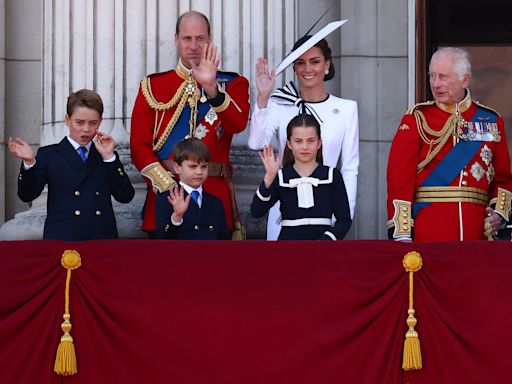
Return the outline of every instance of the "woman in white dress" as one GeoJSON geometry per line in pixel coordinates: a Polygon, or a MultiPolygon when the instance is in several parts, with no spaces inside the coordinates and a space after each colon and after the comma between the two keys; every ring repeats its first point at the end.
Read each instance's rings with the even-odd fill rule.
{"type": "MultiPolygon", "coordinates": [[[[323,146],[323,157],[324,165],[339,168],[344,180],[350,207],[351,217],[353,219],[356,201],[359,158],[359,141],[358,110],[356,102],[331,95],[325,89],[324,82],[332,79],[335,73],[330,49],[325,39],[322,39],[293,62],[293,66],[299,85],[299,89],[291,82],[273,92],[275,85],[275,70],[269,71],[267,59],[259,58],[256,64],[256,82],[258,94],[256,104],[254,105],[250,125],[249,147],[254,150],[260,150],[270,143],[273,137],[277,136],[278,149],[281,159],[286,143],[286,127],[291,119],[301,113],[309,113],[315,116],[321,126],[321,135],[323,146]]],[[[267,227],[267,240],[276,240],[280,231],[280,216],[278,202],[269,212],[267,227]]],[[[296,42],[292,51],[299,47],[312,36],[305,36],[296,42]]]]}

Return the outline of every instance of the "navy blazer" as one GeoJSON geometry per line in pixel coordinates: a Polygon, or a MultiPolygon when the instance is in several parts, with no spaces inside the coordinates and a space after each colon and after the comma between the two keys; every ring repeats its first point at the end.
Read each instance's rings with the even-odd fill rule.
{"type": "Polygon", "coordinates": [[[203,188],[201,209],[194,200],[190,199],[189,206],[183,217],[183,223],[179,226],[172,225],[171,216],[173,212],[173,208],[167,199],[169,195],[169,191],[157,194],[156,201],[156,231],[155,235],[157,239],[203,240],[226,240],[230,239],[230,235],[227,225],[223,205],[220,199],[208,193],[203,188]]]}
{"type": "Polygon", "coordinates": [[[30,202],[39,196],[47,184],[48,186],[47,215],[44,228],[43,239],[57,239],[71,241],[118,238],[118,234],[111,200],[111,196],[121,203],[127,203],[131,201],[134,195],[134,190],[116,151],[116,158],[114,162],[104,162],[93,143],[90,149],[88,157],[85,164],[68,139],[64,138],[60,143],[39,148],[36,157],[36,164],[28,170],[24,170],[22,163],[18,181],[18,195],[24,202],[30,202]]]}

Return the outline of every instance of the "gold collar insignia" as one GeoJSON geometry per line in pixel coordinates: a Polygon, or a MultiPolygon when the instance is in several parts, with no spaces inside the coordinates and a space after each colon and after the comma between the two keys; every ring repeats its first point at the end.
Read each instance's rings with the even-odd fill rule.
{"type": "Polygon", "coordinates": [[[458,107],[461,114],[462,113],[468,110],[471,105],[472,101],[471,96],[469,89],[466,89],[466,95],[463,100],[458,103],[448,104],[441,103],[436,101],[436,105],[441,109],[451,114],[455,113],[456,110],[458,105],[458,107]]]}

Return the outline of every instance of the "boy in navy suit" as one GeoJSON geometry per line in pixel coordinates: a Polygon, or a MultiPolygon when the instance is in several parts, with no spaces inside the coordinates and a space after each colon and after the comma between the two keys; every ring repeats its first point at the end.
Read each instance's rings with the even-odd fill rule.
{"type": "Polygon", "coordinates": [[[47,184],[48,186],[47,215],[44,228],[43,239],[55,239],[71,241],[119,238],[111,200],[111,196],[121,203],[129,203],[134,195],[134,189],[120,162],[118,154],[114,150],[114,140],[111,136],[98,131],[102,120],[103,104],[100,96],[94,91],[83,89],[68,96],[65,122],[69,129],[69,136],[65,137],[60,143],[39,148],[36,157],[30,146],[22,138],[9,139],[8,145],[11,153],[23,160],[18,180],[18,195],[24,202],[30,202],[39,196],[47,184]]]}
{"type": "Polygon", "coordinates": [[[156,238],[165,239],[209,240],[222,239],[230,239],[230,235],[228,230],[223,206],[221,200],[205,191],[202,186],[208,175],[208,163],[210,155],[207,145],[201,141],[194,138],[190,138],[177,143],[174,148],[174,160],[173,165],[174,173],[180,177],[180,186],[176,186],[169,191],[157,194],[156,203],[156,238]]]}

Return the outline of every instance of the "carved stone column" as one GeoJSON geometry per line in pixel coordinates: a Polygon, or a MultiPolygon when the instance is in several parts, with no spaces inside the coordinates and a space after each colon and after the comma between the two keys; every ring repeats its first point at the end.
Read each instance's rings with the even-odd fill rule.
{"type": "MultiPolygon", "coordinates": [[[[141,237],[140,217],[146,186],[130,159],[129,148],[130,117],[140,81],[146,74],[172,69],[178,61],[174,44],[175,23],[179,14],[191,9],[201,11],[211,20],[213,40],[224,56],[220,67],[244,74],[253,85],[255,60],[261,56],[268,57],[272,64],[277,64],[291,48],[296,35],[295,0],[265,0],[261,1],[217,0],[122,0],[102,1],[74,0],[45,0],[42,7],[43,33],[42,117],[41,146],[58,142],[69,132],[64,123],[66,100],[71,92],[84,88],[94,89],[102,96],[105,108],[101,130],[114,136],[117,150],[136,188],[137,194],[132,203],[124,205],[114,204],[120,237],[141,237]]],[[[248,210],[246,194],[252,195],[257,184],[251,168],[257,168],[256,155],[246,148],[248,134],[244,132],[235,138],[232,159],[239,172],[238,182],[241,210],[245,217],[248,210]],[[246,164],[255,164],[247,169],[246,164]]],[[[29,212],[24,212],[0,229],[0,238],[40,238],[46,210],[46,195],[42,196],[33,203],[29,212]]],[[[294,75],[289,70],[281,79],[288,80],[294,75]]],[[[252,100],[255,94],[254,84],[251,88],[252,100]]]]}

